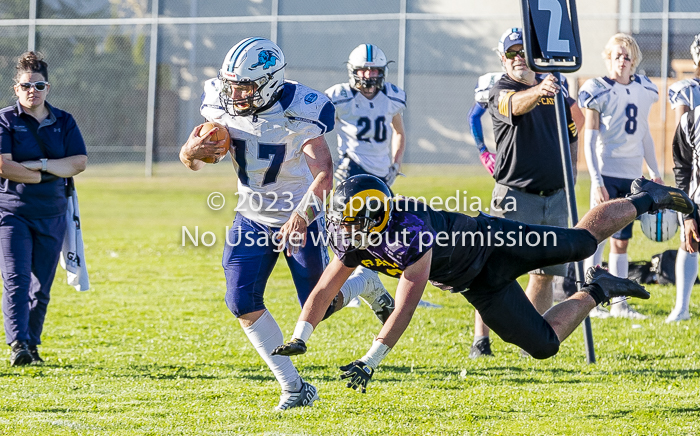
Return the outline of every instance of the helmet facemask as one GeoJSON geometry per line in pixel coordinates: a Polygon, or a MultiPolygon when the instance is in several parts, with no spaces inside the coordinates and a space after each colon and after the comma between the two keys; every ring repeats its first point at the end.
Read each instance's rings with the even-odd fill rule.
{"type": "Polygon", "coordinates": [[[360,68],[354,68],[349,65],[350,85],[354,88],[360,90],[363,88],[366,90],[372,87],[375,87],[375,92],[377,92],[383,88],[386,74],[386,67],[381,68],[377,67],[367,68],[366,67],[360,68]],[[357,73],[361,70],[373,70],[378,71],[378,75],[375,77],[362,77],[357,73]]]}
{"type": "MultiPolygon", "coordinates": [[[[222,87],[219,94],[221,104],[227,113],[233,116],[244,116],[249,115],[267,106],[263,95],[266,91],[266,87],[274,77],[276,71],[268,74],[254,80],[234,81],[224,78],[220,72],[218,77],[221,82],[222,87]],[[237,90],[243,96],[238,98],[233,97],[237,90]]],[[[270,102],[275,102],[279,96],[274,96],[270,102]]],[[[281,86],[277,92],[281,91],[281,86]]]]}
{"type": "MultiPolygon", "coordinates": [[[[348,204],[342,201],[337,203],[335,208],[332,200],[326,213],[328,221],[329,230],[334,237],[330,238],[330,242],[337,248],[342,247],[341,251],[351,251],[357,249],[364,250],[370,247],[380,245],[382,238],[382,233],[387,227],[387,221],[394,204],[390,200],[383,204],[379,199],[367,197],[365,205],[358,209],[352,208],[352,202],[348,204]],[[338,206],[343,207],[341,211],[338,206]]],[[[352,200],[364,200],[356,197],[352,200]]]]}

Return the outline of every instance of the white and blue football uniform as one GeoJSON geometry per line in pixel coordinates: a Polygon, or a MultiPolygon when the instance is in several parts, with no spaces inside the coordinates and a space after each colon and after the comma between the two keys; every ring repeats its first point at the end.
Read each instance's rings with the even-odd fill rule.
{"type": "Polygon", "coordinates": [[[220,80],[211,79],[206,82],[200,112],[207,120],[227,125],[231,139],[231,151],[238,177],[239,212],[245,217],[268,226],[281,227],[290,217],[313,181],[313,177],[305,160],[302,146],[308,141],[334,129],[334,108],[325,95],[301,84],[289,81],[285,82],[282,96],[272,107],[255,115],[243,116],[231,116],[224,110],[219,101],[220,80]]]}
{"type": "Polygon", "coordinates": [[[336,107],[336,120],[339,124],[338,137],[338,150],[341,157],[348,157],[369,173],[381,178],[386,177],[392,164],[391,159],[391,144],[392,132],[391,123],[394,116],[403,112],[406,107],[406,95],[402,89],[386,81],[385,86],[370,100],[365,97],[357,90],[353,88],[347,83],[338,84],[324,91],[336,107]]]}
{"type": "Polygon", "coordinates": [[[669,91],[669,99],[672,109],[682,106],[687,106],[691,110],[700,105],[700,78],[693,78],[679,81],[670,86],[669,91]]]}
{"type": "MultiPolygon", "coordinates": [[[[222,261],[227,285],[226,304],[236,317],[265,309],[263,294],[269,277],[279,257],[276,244],[275,234],[289,219],[314,180],[304,156],[303,147],[306,142],[332,130],[334,126],[334,107],[324,94],[295,82],[285,81],[280,98],[269,109],[246,116],[230,116],[219,102],[220,80],[211,79],[206,82],[200,112],[208,120],[227,126],[231,139],[231,152],[235,169],[238,175],[238,212],[228,233],[222,261]]],[[[322,241],[326,230],[322,216],[307,227],[307,244],[291,256],[284,256],[293,277],[300,305],[305,302],[329,261],[327,249],[322,241]]]]}
{"type": "Polygon", "coordinates": [[[592,178],[596,178],[598,186],[603,186],[602,180],[598,180],[600,175],[632,180],[642,176],[642,164],[645,159],[654,177],[659,175],[648,123],[650,108],[659,99],[657,87],[644,75],[632,75],[629,85],[622,85],[607,77],[600,77],[587,80],[579,90],[578,103],[580,107],[597,111],[600,115],[600,127],[595,152],[599,174],[591,174],[592,178]]]}

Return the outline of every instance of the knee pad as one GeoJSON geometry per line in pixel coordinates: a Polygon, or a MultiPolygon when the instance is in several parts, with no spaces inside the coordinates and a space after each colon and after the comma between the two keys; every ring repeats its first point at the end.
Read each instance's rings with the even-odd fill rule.
{"type": "Polygon", "coordinates": [[[575,249],[577,253],[577,260],[583,260],[595,254],[598,246],[598,241],[588,230],[579,228],[572,228],[573,233],[575,236],[571,239],[575,245],[575,249]]]}
{"type": "Polygon", "coordinates": [[[530,349],[525,349],[533,358],[541,360],[549,358],[557,354],[560,346],[560,342],[557,338],[555,340],[544,343],[530,349]]]}
{"type": "Polygon", "coordinates": [[[225,301],[228,308],[231,312],[237,318],[243,315],[265,309],[264,304],[255,304],[255,301],[249,296],[245,296],[237,293],[231,290],[228,290],[225,297],[225,301]]]}

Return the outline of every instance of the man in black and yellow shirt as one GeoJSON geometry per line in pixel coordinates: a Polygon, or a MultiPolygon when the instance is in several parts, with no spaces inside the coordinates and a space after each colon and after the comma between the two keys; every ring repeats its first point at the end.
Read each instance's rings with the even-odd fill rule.
{"type": "MultiPolygon", "coordinates": [[[[538,75],[527,67],[524,55],[521,29],[514,28],[506,31],[499,41],[499,50],[506,73],[492,88],[489,95],[489,110],[492,118],[497,149],[494,177],[496,181],[493,194],[491,215],[531,224],[568,227],[568,219],[564,180],[557,129],[557,120],[554,102],[560,88],[554,75],[538,75]]],[[[542,314],[552,306],[552,283],[554,275],[566,276],[566,265],[556,265],[531,272],[526,294],[538,311],[542,314]]],[[[565,105],[574,170],[577,153],[577,131],[569,105],[565,105]]],[[[487,336],[475,339],[475,348],[479,341],[488,341],[487,336]]]]}

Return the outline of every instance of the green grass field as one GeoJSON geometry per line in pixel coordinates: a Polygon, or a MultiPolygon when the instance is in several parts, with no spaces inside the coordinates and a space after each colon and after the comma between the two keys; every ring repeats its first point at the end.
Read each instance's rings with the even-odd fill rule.
{"type": "MultiPolygon", "coordinates": [[[[157,170],[158,177],[119,176],[117,171],[94,167],[77,179],[92,290],[81,294],[65,284],[65,274],[59,268],[41,347],[46,363],[40,367],[10,368],[8,346],[0,366],[0,433],[10,435],[159,435],[163,434],[222,435],[244,434],[331,435],[492,435],[621,435],[700,435],[700,308],[697,288],[691,304],[692,320],[675,326],[663,323],[674,302],[674,287],[648,286],[653,299],[635,303],[635,307],[651,317],[643,322],[619,319],[592,320],[598,363],[586,365],[581,329],[575,331],[556,357],[543,361],[521,358],[517,348],[494,337],[495,359],[468,360],[473,330],[473,309],[464,299],[429,286],[423,298],[444,306],[440,309],[418,309],[410,327],[376,373],[366,396],[344,387],[337,367],[362,356],[381,326],[368,308],[346,309],[320,325],[309,344],[308,354],[294,358],[303,376],[318,387],[322,399],[311,408],[274,412],[280,394],[278,385],[224,304],[225,284],[220,264],[225,228],[231,222],[235,200],[235,177],[227,163],[194,174],[177,165],[157,170]],[[182,226],[213,232],[218,239],[212,247],[182,245],[182,226]],[[220,212],[207,209],[206,198],[213,190],[225,194],[227,204],[220,212]]],[[[409,168],[409,177],[398,181],[394,190],[405,195],[449,197],[458,189],[487,203],[493,183],[480,167],[437,172],[409,168]]],[[[300,314],[291,278],[283,260],[268,283],[266,302],[288,339],[300,314]]],[[[631,260],[649,259],[652,254],[678,246],[678,237],[665,244],[645,240],[638,227],[630,246],[631,260]]],[[[578,187],[580,214],[587,209],[587,180],[578,187]]],[[[392,292],[396,282],[385,277],[383,281],[392,292]]]]}

